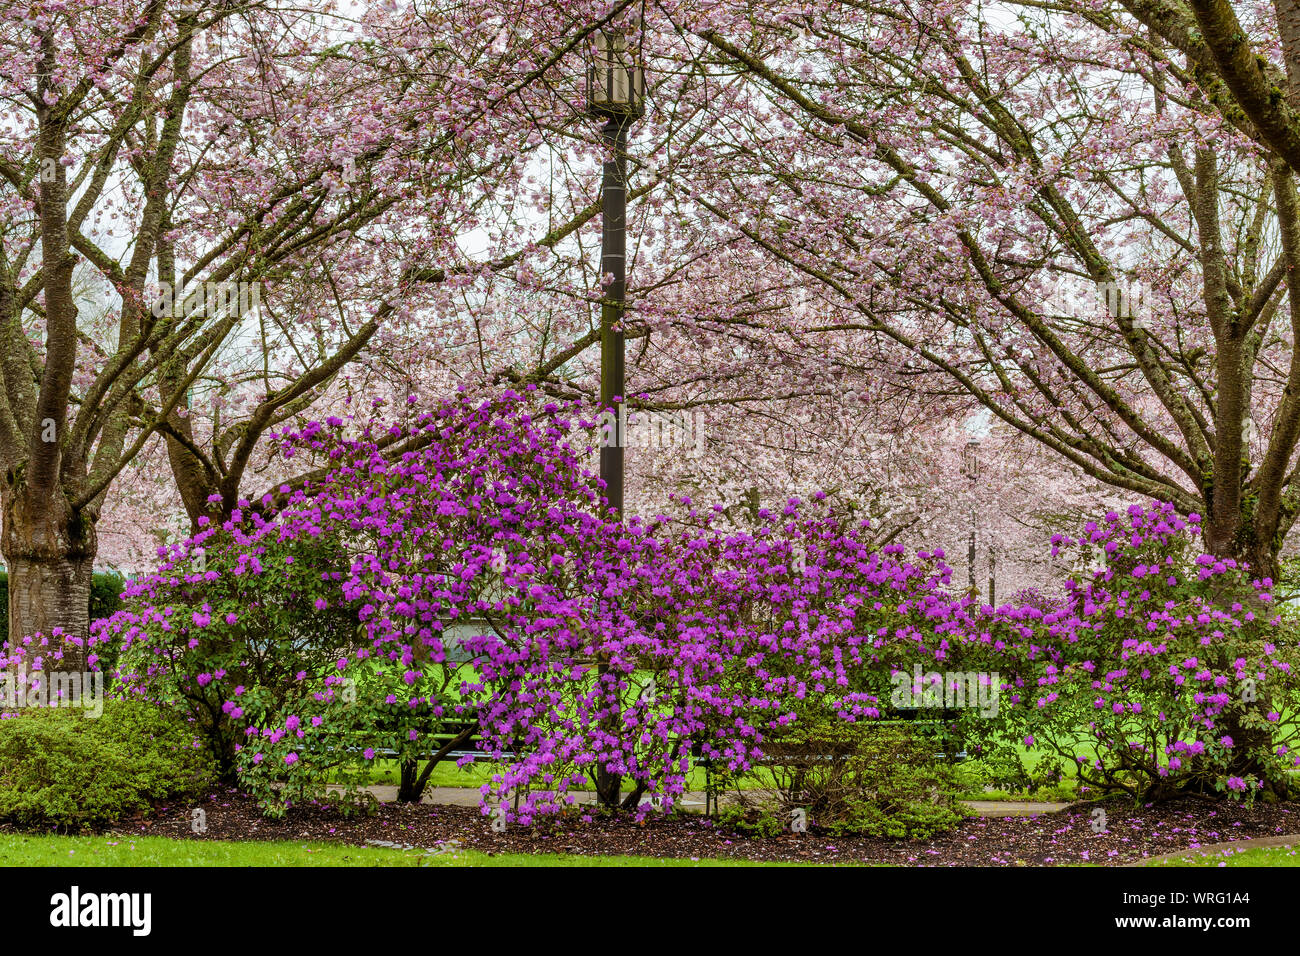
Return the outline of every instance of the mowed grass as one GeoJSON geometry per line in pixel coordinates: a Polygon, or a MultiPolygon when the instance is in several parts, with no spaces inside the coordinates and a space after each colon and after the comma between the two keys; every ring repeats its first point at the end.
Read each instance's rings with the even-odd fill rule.
{"type": "Polygon", "coordinates": [[[1209,853],[1194,850],[1180,856],[1145,864],[1152,868],[1161,867],[1300,867],[1300,841],[1290,846],[1255,847],[1236,849],[1227,849],[1209,853]]]}
{"type": "Polygon", "coordinates": [[[284,867],[289,866],[417,866],[416,854],[388,848],[356,847],[320,842],[236,842],[181,840],[159,837],[23,835],[0,835],[0,866],[41,866],[111,867],[152,866],[284,867]]]}
{"type": "Polygon", "coordinates": [[[450,849],[433,855],[421,849],[405,850],[377,847],[357,847],[318,842],[239,842],[179,840],[160,837],[9,835],[0,835],[0,866],[74,867],[313,867],[657,867],[712,867],[815,864],[771,864],[704,858],[698,860],[625,856],[588,856],[553,854],[489,854],[471,850],[450,849]]]}
{"type": "MultiPolygon", "coordinates": [[[[158,837],[22,835],[0,835],[0,866],[23,867],[329,867],[647,867],[859,866],[852,863],[768,863],[710,858],[685,859],[630,856],[590,856],[559,854],[490,854],[480,851],[449,848],[433,854],[421,849],[406,850],[378,847],[359,847],[319,842],[249,842],[181,840],[158,837]]],[[[1147,867],[1300,867],[1300,841],[1297,845],[1232,849],[1209,853],[1192,850],[1178,857],[1146,863],[1147,867]]]]}

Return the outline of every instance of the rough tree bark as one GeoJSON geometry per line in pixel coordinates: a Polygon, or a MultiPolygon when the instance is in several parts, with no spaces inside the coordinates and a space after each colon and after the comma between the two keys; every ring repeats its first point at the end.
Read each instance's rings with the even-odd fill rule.
{"type": "MultiPolygon", "coordinates": [[[[3,494],[3,531],[0,546],[8,572],[8,606],[11,635],[52,635],[56,627],[64,634],[84,640],[89,630],[89,597],[96,546],[95,522],[84,512],[71,512],[62,496],[45,497],[23,488],[3,494]]],[[[80,671],[85,668],[86,652],[85,644],[50,642],[63,648],[63,659],[55,663],[46,653],[44,670],[80,671]]]]}

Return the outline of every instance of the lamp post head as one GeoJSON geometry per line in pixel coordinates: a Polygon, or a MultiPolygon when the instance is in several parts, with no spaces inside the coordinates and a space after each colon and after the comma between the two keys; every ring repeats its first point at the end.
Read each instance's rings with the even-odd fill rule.
{"type": "Polygon", "coordinates": [[[978,439],[972,438],[967,441],[964,451],[963,458],[964,471],[967,477],[973,481],[978,479],[979,471],[978,451],[980,443],[978,439]]]}
{"type": "Polygon", "coordinates": [[[591,117],[627,123],[643,115],[645,110],[645,70],[636,62],[633,51],[628,47],[626,35],[620,30],[602,30],[595,39],[595,51],[589,64],[587,75],[587,111],[591,117]]]}

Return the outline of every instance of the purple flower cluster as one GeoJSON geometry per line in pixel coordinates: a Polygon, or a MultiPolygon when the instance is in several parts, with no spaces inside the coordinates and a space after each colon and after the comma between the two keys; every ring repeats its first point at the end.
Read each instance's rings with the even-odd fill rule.
{"type": "MultiPolygon", "coordinates": [[[[313,753],[349,712],[340,691],[356,675],[388,675],[372,705],[473,717],[500,770],[483,789],[484,806],[509,794],[508,814],[524,823],[572,804],[573,790],[600,768],[630,778],[666,808],[682,794],[694,754],[743,772],[763,756],[765,744],[811,713],[853,721],[881,716],[893,674],[920,665],[1001,675],[999,715],[963,714],[966,733],[993,746],[1032,746],[1071,762],[1092,786],[1130,788],[1208,780],[1235,792],[1284,771],[1291,724],[1235,747],[1231,735],[1253,726],[1254,709],[1292,689],[1292,669],[1268,613],[1270,581],[1250,581],[1245,567],[1193,553],[1198,516],[1183,518],[1161,502],[1088,523],[1079,537],[1052,536],[1052,554],[1072,549],[1096,570],[1055,597],[1027,593],[996,609],[953,591],[941,549],[908,557],[900,545],[874,546],[870,523],[832,511],[823,495],[760,512],[753,528],[728,525],[724,509],[677,500],[679,518],[610,518],[590,467],[597,427],[574,406],[541,402],[531,390],[481,402],[464,395],[398,425],[335,419],[279,436],[283,451],[329,462],[327,477],[308,487],[282,489],[282,502],[241,503],[229,521],[161,554],[161,569],[128,585],[128,607],[97,625],[92,643],[113,641],[123,648],[121,677],[141,697],[200,701],[235,726],[243,773],[313,773],[313,753]],[[308,616],[355,608],[355,630],[329,653],[329,667],[292,667],[307,692],[266,705],[254,683],[250,637],[269,600],[249,582],[271,575],[308,616]],[[311,547],[336,559],[304,567],[311,547]],[[196,548],[207,550],[207,570],[193,568],[196,548]]],[[[375,727],[356,749],[371,760],[379,747],[425,746],[414,728],[398,740],[375,727]]]]}

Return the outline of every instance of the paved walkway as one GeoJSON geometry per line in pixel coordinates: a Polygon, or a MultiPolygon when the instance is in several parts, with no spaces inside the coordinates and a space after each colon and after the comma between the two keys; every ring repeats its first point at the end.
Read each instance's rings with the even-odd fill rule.
{"type": "Polygon", "coordinates": [[[987,817],[1032,816],[1061,812],[1069,808],[1073,804],[1056,802],[977,801],[962,801],[976,816],[987,817]]]}
{"type": "MultiPolygon", "coordinates": [[[[480,800],[480,791],[475,787],[428,787],[422,797],[421,803],[427,804],[478,807],[480,800]]],[[[381,803],[396,802],[398,787],[393,785],[374,785],[366,788],[381,803]]],[[[678,806],[689,809],[696,807],[703,810],[706,795],[702,792],[688,792],[678,806]]],[[[594,791],[572,791],[576,804],[594,803],[596,798],[594,791]]]]}
{"type": "MultiPolygon", "coordinates": [[[[1028,816],[1059,812],[1071,805],[1066,803],[981,801],[966,801],[966,806],[977,816],[995,817],[1028,816]]],[[[479,806],[480,791],[473,787],[429,787],[423,795],[421,803],[436,805],[479,806]]],[[[390,785],[375,785],[367,788],[380,803],[396,802],[398,787],[390,785]]],[[[686,792],[684,800],[677,805],[685,809],[703,809],[705,805],[705,794],[701,791],[686,792]]],[[[594,803],[596,794],[590,791],[574,791],[575,802],[581,804],[594,803]]]]}

